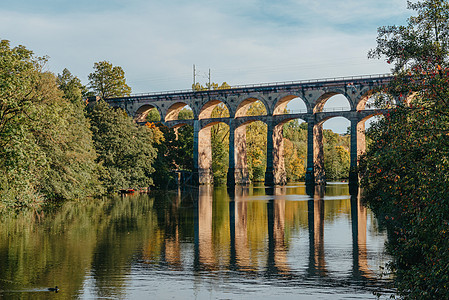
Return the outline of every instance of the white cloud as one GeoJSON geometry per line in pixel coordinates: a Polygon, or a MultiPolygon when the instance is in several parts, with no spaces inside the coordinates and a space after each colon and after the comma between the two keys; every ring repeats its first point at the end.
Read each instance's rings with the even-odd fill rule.
{"type": "Polygon", "coordinates": [[[12,44],[23,44],[40,55],[51,56],[49,67],[51,71],[60,72],[65,66],[85,82],[95,61],[106,60],[123,67],[129,82],[135,92],[145,92],[189,88],[192,80],[192,64],[197,64],[200,71],[205,72],[211,67],[213,81],[236,84],[291,80],[388,72],[388,67],[381,62],[366,60],[366,52],[375,45],[376,27],[390,24],[385,22],[397,19],[404,19],[405,2],[401,0],[338,1],[332,0],[320,1],[296,0],[280,1],[254,0],[248,1],[233,0],[229,1],[148,1],[114,2],[114,8],[100,10],[98,5],[91,13],[88,9],[62,9],[57,13],[34,13],[24,9],[0,10],[0,25],[2,29],[2,38],[11,40],[12,44]]]}

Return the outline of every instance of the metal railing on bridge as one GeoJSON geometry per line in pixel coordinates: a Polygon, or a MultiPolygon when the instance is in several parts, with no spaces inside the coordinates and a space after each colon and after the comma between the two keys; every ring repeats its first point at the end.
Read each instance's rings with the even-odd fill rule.
{"type": "Polygon", "coordinates": [[[390,74],[376,74],[372,75],[366,75],[343,77],[333,77],[317,79],[313,79],[293,81],[287,81],[255,84],[237,85],[232,86],[228,89],[218,90],[209,90],[195,91],[192,89],[165,91],[146,93],[140,93],[132,94],[128,97],[137,97],[166,95],[170,95],[190,93],[194,92],[203,93],[222,91],[236,89],[254,88],[284,86],[291,85],[295,85],[321,83],[326,83],[363,80],[376,79],[387,79],[393,76],[390,74]]]}

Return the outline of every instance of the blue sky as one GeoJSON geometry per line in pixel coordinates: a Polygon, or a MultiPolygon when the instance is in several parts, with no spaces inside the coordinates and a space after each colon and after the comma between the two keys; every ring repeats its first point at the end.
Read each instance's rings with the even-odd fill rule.
{"type": "Polygon", "coordinates": [[[107,60],[123,68],[134,93],[183,89],[190,89],[192,82],[192,65],[196,64],[199,73],[198,82],[207,82],[206,73],[211,69],[212,81],[220,83],[225,81],[232,85],[384,73],[390,72],[386,62],[367,59],[367,52],[376,45],[377,27],[384,25],[404,24],[410,12],[406,10],[406,0],[231,0],[227,1],[205,0],[165,0],[161,1],[147,0],[15,0],[0,2],[0,38],[10,40],[12,45],[22,44],[39,55],[49,55],[48,70],[59,74],[66,67],[86,84],[94,62],[107,60]]]}

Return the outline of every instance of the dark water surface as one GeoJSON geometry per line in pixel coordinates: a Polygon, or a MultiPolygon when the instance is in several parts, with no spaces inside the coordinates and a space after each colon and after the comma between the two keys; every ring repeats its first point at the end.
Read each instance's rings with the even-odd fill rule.
{"type": "Polygon", "coordinates": [[[136,195],[65,204],[53,212],[39,215],[30,212],[15,216],[3,216],[0,225],[0,298],[5,299],[251,299],[259,298],[306,299],[376,299],[373,293],[382,292],[385,299],[390,295],[388,277],[380,279],[381,269],[389,259],[384,252],[385,233],[378,230],[376,220],[370,211],[362,206],[357,196],[350,196],[347,184],[331,183],[323,190],[316,189],[314,195],[308,196],[302,184],[273,189],[261,187],[237,188],[233,192],[223,188],[204,187],[188,192],[174,191],[148,195],[136,195]],[[46,288],[59,286],[59,293],[49,292],[46,288]]]}

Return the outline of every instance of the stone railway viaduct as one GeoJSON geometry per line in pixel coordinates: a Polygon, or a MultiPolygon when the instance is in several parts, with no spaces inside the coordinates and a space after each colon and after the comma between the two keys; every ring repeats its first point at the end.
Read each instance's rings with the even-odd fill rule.
{"type": "Polygon", "coordinates": [[[350,163],[350,183],[358,183],[357,165],[359,155],[365,151],[365,121],[375,115],[385,113],[381,110],[369,109],[365,107],[369,98],[392,80],[392,75],[373,75],[369,76],[289,82],[256,85],[238,86],[222,90],[196,91],[181,91],[136,95],[126,97],[105,99],[111,106],[123,108],[137,122],[144,122],[150,110],[156,107],[161,117],[161,122],[167,126],[174,128],[189,124],[194,128],[194,165],[193,176],[195,184],[209,184],[213,182],[212,166],[211,132],[212,125],[222,122],[229,125],[229,165],[227,182],[229,186],[249,183],[246,159],[246,126],[255,121],[263,121],[267,126],[267,160],[265,178],[265,185],[286,184],[283,150],[283,124],[291,120],[300,119],[308,123],[308,130],[306,184],[325,184],[322,124],[327,120],[334,117],[344,117],[351,122],[350,163]],[[349,101],[350,111],[323,111],[324,105],[329,98],[338,94],[342,95],[349,101]],[[288,102],[299,97],[305,104],[308,112],[300,113],[284,113],[288,102]],[[247,116],[248,107],[256,101],[262,102],[266,110],[266,115],[247,116]],[[212,110],[222,102],[229,110],[229,118],[211,118],[212,110]],[[179,111],[187,105],[193,110],[194,119],[190,120],[178,120],[179,111]]]}

